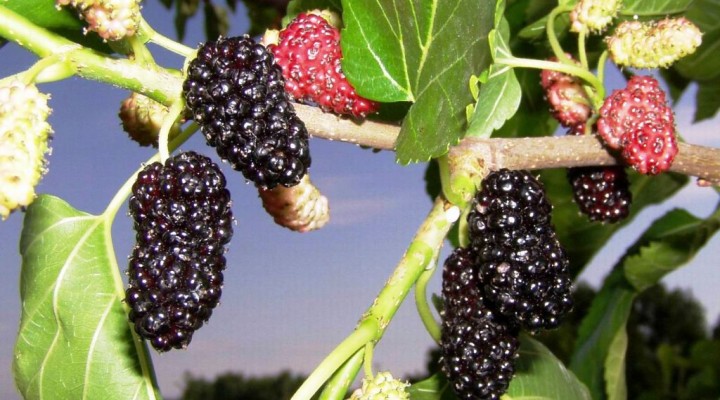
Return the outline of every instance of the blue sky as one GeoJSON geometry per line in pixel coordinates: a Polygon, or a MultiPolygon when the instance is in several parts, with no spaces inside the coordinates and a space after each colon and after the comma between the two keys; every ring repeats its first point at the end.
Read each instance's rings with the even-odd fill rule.
{"type": "MultiPolygon", "coordinates": [[[[262,208],[255,189],[227,166],[223,166],[231,189],[238,226],[230,247],[223,297],[209,324],[197,332],[188,350],[152,355],[161,387],[167,397],[176,397],[181,392],[184,372],[207,377],[229,370],[253,374],[273,373],[285,369],[307,373],[352,330],[361,315],[370,304],[401,257],[431,204],[423,186],[424,165],[398,167],[391,152],[374,153],[348,144],[315,139],[311,141],[313,160],[310,177],[330,200],[331,222],[322,230],[306,234],[293,233],[275,225],[262,208]]],[[[117,119],[117,110],[127,91],[73,77],[66,81],[41,85],[41,90],[52,93],[50,122],[56,132],[48,172],[37,191],[61,196],[78,209],[99,214],[120,186],[153,151],[128,140],[117,119]]],[[[4,279],[0,280],[0,374],[0,399],[16,399],[11,376],[12,348],[19,319],[18,284],[20,261],[16,248],[23,216],[19,212],[0,224],[0,252],[4,279]]],[[[419,321],[411,301],[402,306],[375,353],[376,368],[391,370],[397,375],[423,371],[431,340],[419,321]]],[[[597,284],[629,244],[658,216],[672,206],[686,208],[700,217],[708,215],[719,198],[715,192],[690,185],[664,207],[654,207],[643,212],[635,224],[616,235],[608,249],[595,259],[582,277],[597,284]]],[[[667,277],[669,285],[691,289],[706,307],[710,324],[720,316],[720,301],[717,296],[717,262],[711,258],[720,250],[720,239],[716,236],[691,264],[667,277]]],[[[692,93],[687,93],[676,110],[679,128],[687,141],[720,147],[720,118],[689,127],[693,110],[692,93]]],[[[21,71],[36,61],[33,55],[11,44],[1,50],[0,77],[21,71]]],[[[129,218],[120,212],[112,229],[120,266],[132,247],[133,233],[129,218]]],[[[157,30],[173,38],[172,16],[152,0],[142,8],[146,19],[157,30]]],[[[203,39],[200,19],[191,19],[185,43],[193,46],[203,39]]],[[[163,65],[181,67],[183,59],[157,48],[156,57],[163,65]]],[[[199,134],[181,148],[198,150],[215,157],[199,134]]],[[[247,21],[239,9],[230,34],[242,34],[247,21]]],[[[439,290],[439,276],[435,277],[429,290],[439,290]]]]}

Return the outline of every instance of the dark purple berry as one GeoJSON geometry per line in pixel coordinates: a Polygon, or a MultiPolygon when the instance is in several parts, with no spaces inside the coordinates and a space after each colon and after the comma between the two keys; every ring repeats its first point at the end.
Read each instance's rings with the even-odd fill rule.
{"type": "Polygon", "coordinates": [[[259,187],[266,189],[281,185],[288,187],[296,185],[305,174],[311,163],[309,152],[309,136],[304,124],[297,116],[286,92],[281,68],[276,64],[273,55],[262,45],[254,42],[248,35],[238,37],[224,38],[207,42],[199,47],[196,58],[190,62],[183,88],[186,104],[202,131],[209,145],[215,147],[220,157],[259,187]]]}
{"type": "Polygon", "coordinates": [[[442,314],[441,369],[448,379],[456,395],[461,399],[471,399],[492,400],[499,399],[507,389],[514,374],[514,365],[519,344],[518,339],[519,328],[502,316],[494,312],[484,301],[478,277],[479,266],[475,263],[472,249],[458,248],[449,256],[444,265],[442,290],[444,306],[442,314]]]}
{"type": "Polygon", "coordinates": [[[527,171],[512,171],[504,169],[489,174],[483,182],[482,189],[476,196],[468,218],[471,246],[476,255],[476,262],[479,266],[479,276],[487,306],[508,318],[530,332],[557,327],[562,319],[572,307],[571,291],[571,280],[567,256],[557,239],[551,221],[551,207],[540,182],[527,171]]]}
{"type": "Polygon", "coordinates": [[[629,210],[632,200],[632,196],[624,166],[608,166],[606,167],[580,167],[568,169],[567,177],[573,189],[573,196],[581,212],[587,215],[591,221],[599,221],[613,223],[625,219],[629,214],[629,210]]]}
{"type": "Polygon", "coordinates": [[[136,332],[151,343],[155,349],[162,352],[175,348],[184,348],[190,343],[193,333],[207,321],[219,300],[223,278],[222,271],[225,267],[225,247],[232,235],[232,217],[230,193],[225,187],[225,178],[217,166],[208,158],[193,152],[184,152],[169,158],[164,165],[157,162],[148,165],[138,174],[129,202],[130,214],[133,219],[136,233],[136,244],[130,257],[128,268],[128,286],[125,300],[130,308],[129,318],[134,324],[136,332]]]}

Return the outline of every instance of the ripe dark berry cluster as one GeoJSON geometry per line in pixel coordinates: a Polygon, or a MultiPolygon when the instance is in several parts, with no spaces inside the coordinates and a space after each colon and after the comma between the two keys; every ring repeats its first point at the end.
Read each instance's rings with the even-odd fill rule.
{"type": "Polygon", "coordinates": [[[462,399],[496,400],[507,390],[514,373],[514,363],[519,345],[517,326],[493,311],[485,304],[479,279],[479,266],[471,249],[457,248],[447,259],[444,266],[442,292],[444,304],[442,315],[441,369],[448,379],[458,397],[462,399]]]}
{"type": "Polygon", "coordinates": [[[608,146],[620,150],[625,161],[639,172],[645,174],[657,174],[668,170],[678,150],[675,134],[674,115],[672,110],[667,104],[666,97],[657,80],[650,76],[640,76],[636,75],[629,80],[626,88],[614,91],[610,96],[606,98],[597,121],[597,130],[608,146]]]}
{"type": "Polygon", "coordinates": [[[470,247],[456,249],[444,263],[442,293],[444,304],[442,319],[441,368],[460,399],[498,400],[507,389],[515,371],[514,365],[519,345],[518,337],[521,327],[533,333],[541,329],[554,329],[573,306],[570,295],[571,283],[566,255],[557,240],[550,219],[551,206],[547,200],[542,186],[528,171],[512,171],[504,169],[489,174],[484,180],[482,189],[476,196],[468,218],[470,247]]]}
{"type": "MultiPolygon", "coordinates": [[[[578,204],[580,211],[592,221],[597,221],[613,223],[625,219],[629,214],[632,197],[625,168],[621,166],[600,166],[596,167],[582,167],[568,168],[567,177],[573,189],[574,200],[578,204]]],[[[585,127],[584,123],[567,130],[569,135],[579,135],[584,133],[585,127]]]]}
{"type": "Polygon", "coordinates": [[[207,321],[220,298],[225,264],[225,247],[233,234],[230,192],[226,188],[225,176],[209,158],[193,152],[184,152],[169,158],[164,165],[157,162],[147,165],[138,175],[128,202],[136,233],[136,244],[130,257],[128,271],[129,280],[125,300],[131,309],[129,318],[134,324],[136,332],[160,352],[176,348],[184,348],[190,343],[193,333],[207,321]]]}
{"type": "Polygon", "coordinates": [[[281,185],[289,187],[298,183],[310,167],[309,136],[304,123],[298,118],[285,90],[285,84],[280,67],[275,63],[273,55],[263,46],[254,42],[248,35],[239,37],[223,38],[205,43],[199,47],[196,58],[190,62],[183,87],[186,103],[195,121],[199,124],[208,144],[216,148],[219,156],[259,187],[265,189],[281,185]]]}
{"type": "Polygon", "coordinates": [[[269,46],[282,69],[286,80],[287,91],[298,101],[308,101],[319,105],[323,110],[341,114],[346,114],[361,118],[376,111],[378,107],[377,103],[359,96],[347,79],[342,70],[340,62],[342,55],[339,30],[331,25],[321,15],[301,13],[280,33],[278,43],[269,46]]]}
{"type": "Polygon", "coordinates": [[[557,327],[563,318],[572,308],[569,262],[564,250],[558,241],[551,220],[551,207],[540,182],[527,171],[514,171],[504,169],[490,173],[483,181],[482,188],[475,197],[472,211],[467,215],[472,249],[476,254],[476,263],[480,265],[480,279],[488,306],[530,332],[557,327]]]}

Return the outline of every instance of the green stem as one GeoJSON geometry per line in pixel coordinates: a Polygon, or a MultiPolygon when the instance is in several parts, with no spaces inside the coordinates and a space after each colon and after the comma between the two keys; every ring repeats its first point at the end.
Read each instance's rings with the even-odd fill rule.
{"type": "Polygon", "coordinates": [[[369,320],[365,320],[326,357],[303,383],[290,400],[309,400],[330,376],[336,371],[354,354],[377,336],[377,332],[380,328],[375,321],[369,320]]]}
{"type": "Polygon", "coordinates": [[[431,261],[443,242],[449,230],[457,220],[459,213],[457,208],[441,197],[435,200],[432,210],[418,230],[413,240],[393,273],[371,306],[364,314],[358,328],[327,356],[300,387],[291,400],[308,400],[327,379],[348,359],[361,347],[372,341],[376,342],[381,339],[387,327],[412,287],[431,261]]]}
{"type": "Polygon", "coordinates": [[[589,69],[589,67],[586,50],[586,32],[587,31],[583,30],[578,33],[578,53],[580,62],[583,68],[589,69]]]}
{"type": "MultiPolygon", "coordinates": [[[[598,60],[597,69],[597,76],[600,82],[603,83],[604,81],[605,68],[607,59],[609,55],[608,51],[606,50],[601,53],[601,54],[598,60]]],[[[604,97],[604,92],[600,94],[599,94],[603,99],[604,97]]]]}
{"type": "Polygon", "coordinates": [[[171,39],[157,32],[143,19],[140,21],[140,30],[141,34],[147,36],[148,40],[168,50],[184,57],[184,58],[188,58],[195,50],[171,39]]]}
{"type": "Polygon", "coordinates": [[[364,373],[366,377],[373,377],[373,364],[374,346],[373,341],[366,343],[365,347],[364,362],[363,361],[364,369],[364,373]]]}
{"type": "Polygon", "coordinates": [[[147,68],[140,64],[127,59],[116,59],[81,46],[54,33],[36,25],[7,8],[0,5],[0,36],[4,37],[31,51],[42,58],[52,55],[56,55],[62,60],[70,65],[81,77],[110,84],[143,94],[163,104],[170,105],[180,96],[182,84],[182,77],[162,68],[147,68]]]}
{"type": "Polygon", "coordinates": [[[551,12],[548,17],[546,24],[546,32],[549,43],[557,59],[563,63],[572,64],[573,62],[566,54],[560,44],[555,32],[555,20],[559,14],[571,11],[573,7],[569,6],[556,6],[551,12]]]}
{"type": "Polygon", "coordinates": [[[325,386],[318,399],[319,400],[345,400],[349,388],[355,379],[363,363],[365,350],[364,347],[358,350],[350,359],[346,361],[340,369],[334,373],[332,377],[325,386]]]}
{"type": "Polygon", "coordinates": [[[600,107],[602,100],[598,101],[600,94],[604,93],[604,88],[602,82],[588,70],[577,65],[566,64],[550,61],[512,57],[510,58],[499,58],[495,60],[496,63],[506,65],[513,67],[532,68],[544,70],[552,70],[579,77],[587,83],[591,85],[597,95],[590,98],[596,111],[600,107]]]}
{"type": "Polygon", "coordinates": [[[169,133],[171,131],[172,127],[180,116],[184,109],[185,104],[181,96],[173,103],[164,119],[159,132],[158,145],[160,160],[163,164],[168,159],[170,151],[168,147],[169,133]]]}
{"type": "Polygon", "coordinates": [[[440,343],[441,339],[441,329],[435,318],[431,308],[427,300],[427,285],[437,268],[437,258],[440,253],[436,253],[434,262],[431,263],[432,267],[422,272],[415,285],[415,301],[418,313],[426,329],[435,342],[440,343]]]}

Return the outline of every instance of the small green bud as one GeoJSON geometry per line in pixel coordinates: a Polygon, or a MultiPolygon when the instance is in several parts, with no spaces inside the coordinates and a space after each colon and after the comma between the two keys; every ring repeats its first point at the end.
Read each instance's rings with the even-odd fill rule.
{"type": "Polygon", "coordinates": [[[11,81],[0,86],[0,217],[5,220],[12,211],[30,204],[35,199],[35,187],[46,170],[45,154],[49,152],[48,144],[51,132],[51,128],[47,121],[50,110],[47,104],[48,95],[40,93],[35,85],[27,85],[19,81],[11,81]]]}

